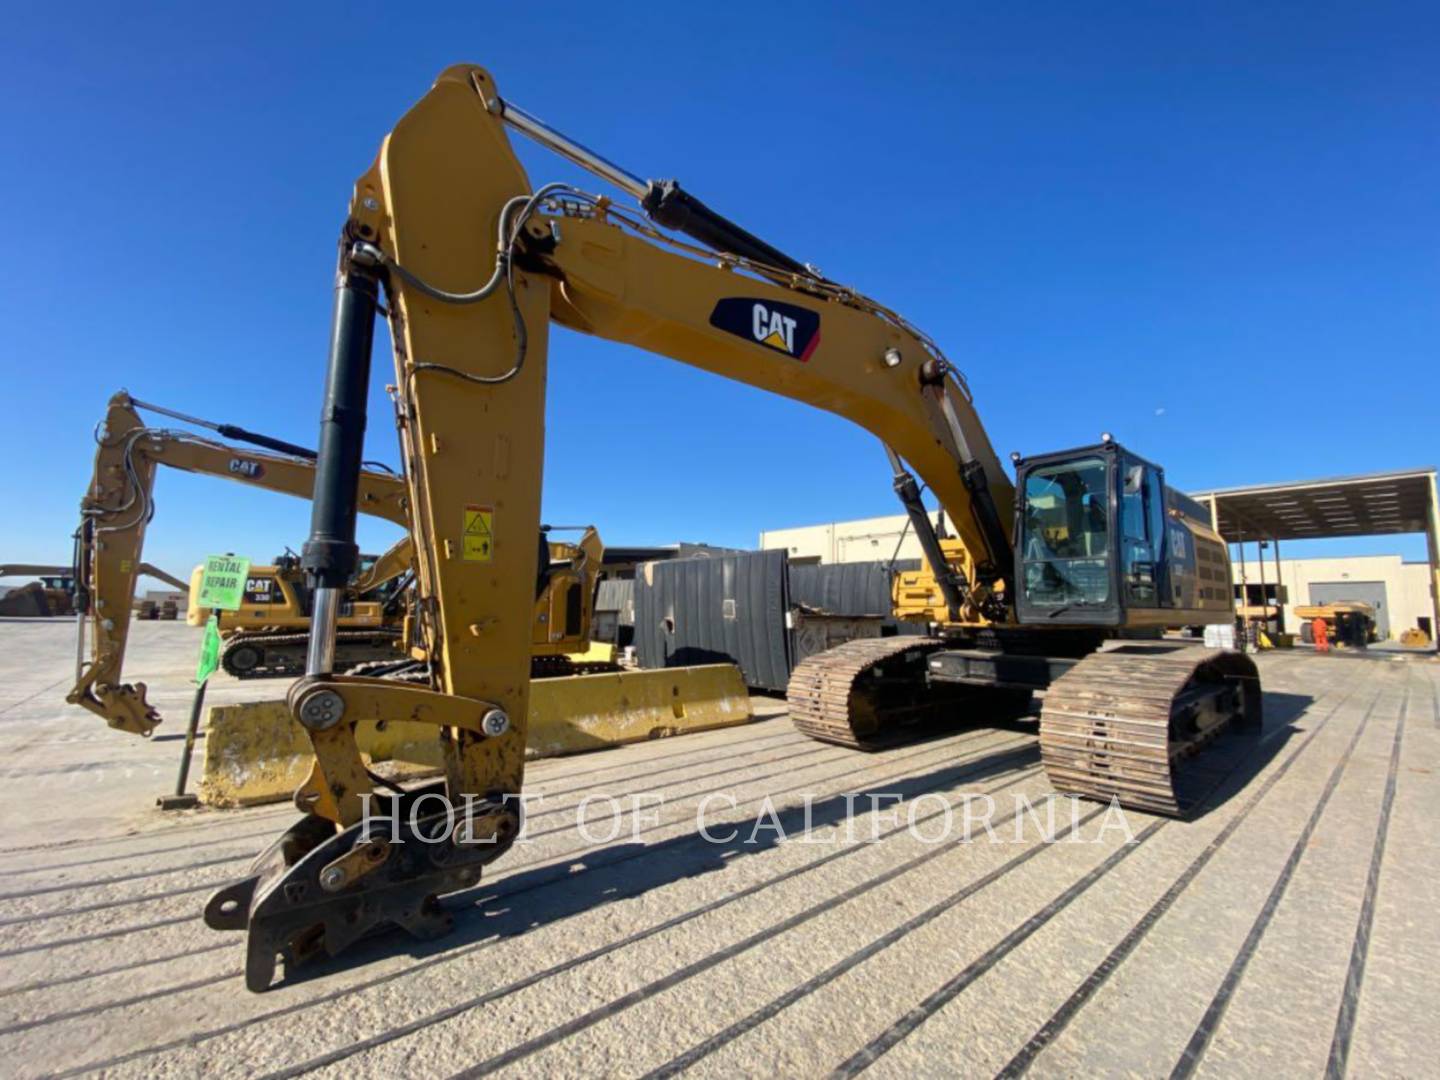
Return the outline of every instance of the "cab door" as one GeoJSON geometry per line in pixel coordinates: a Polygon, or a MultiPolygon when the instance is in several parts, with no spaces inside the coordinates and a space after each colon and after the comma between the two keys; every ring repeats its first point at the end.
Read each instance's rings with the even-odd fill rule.
{"type": "Polygon", "coordinates": [[[1126,454],[1121,460],[1119,474],[1119,544],[1120,578],[1125,607],[1150,609],[1173,606],[1166,571],[1165,513],[1163,472],[1155,466],[1126,454]]]}

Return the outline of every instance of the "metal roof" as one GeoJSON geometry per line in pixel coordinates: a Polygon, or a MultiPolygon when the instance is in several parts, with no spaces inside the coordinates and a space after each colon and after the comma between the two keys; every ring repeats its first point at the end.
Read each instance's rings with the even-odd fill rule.
{"type": "Polygon", "coordinates": [[[621,565],[640,562],[676,558],[678,553],[678,546],[614,546],[606,545],[601,565],[621,565]]]}
{"type": "Polygon", "coordinates": [[[1426,468],[1297,482],[1218,489],[1190,495],[1209,509],[1212,501],[1217,505],[1219,531],[1227,540],[1252,539],[1290,540],[1424,532],[1431,519],[1436,469],[1426,468]]]}

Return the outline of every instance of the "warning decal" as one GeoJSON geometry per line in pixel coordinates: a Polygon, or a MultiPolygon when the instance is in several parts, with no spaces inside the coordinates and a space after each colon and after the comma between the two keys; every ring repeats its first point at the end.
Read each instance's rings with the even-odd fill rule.
{"type": "Polygon", "coordinates": [[[469,505],[464,509],[464,524],[462,536],[462,558],[467,561],[491,561],[493,552],[493,507],[487,506],[469,505]]]}

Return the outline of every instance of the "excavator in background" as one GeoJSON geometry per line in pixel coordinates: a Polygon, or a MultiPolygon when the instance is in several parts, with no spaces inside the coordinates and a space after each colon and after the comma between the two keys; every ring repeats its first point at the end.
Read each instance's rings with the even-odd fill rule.
{"type": "MultiPolygon", "coordinates": [[[[147,701],[145,683],[124,684],[122,671],[145,531],[154,514],[153,487],[159,465],[230,479],[260,488],[308,499],[314,489],[315,463],[312,451],[231,425],[215,425],[137,401],[122,391],[112,396],[94,436],[98,445],[92,478],[81,504],[81,524],[77,532],[74,576],[78,625],[76,682],[65,699],[102,717],[112,728],[148,736],[162,719],[147,701]],[[137,412],[144,407],[267,448],[270,452],[260,452],[205,438],[188,431],[148,426],[137,412]],[[85,636],[87,623],[91,629],[88,664],[85,636]]],[[[367,470],[357,484],[356,507],[404,528],[408,520],[405,490],[399,478],[385,471],[367,470]]]]}
{"type": "Polygon", "coordinates": [[[1035,690],[1045,690],[1039,725],[1042,762],[1055,789],[1163,814],[1185,815],[1211,780],[1200,767],[1226,732],[1260,724],[1261,694],[1254,662],[1240,654],[1159,641],[1161,627],[1231,621],[1229,560],[1219,539],[1164,482],[1164,470],[1106,436],[1094,445],[1014,460],[1014,481],[995,456],[965,380],[932,340],[897,314],[727,220],[672,181],[644,182],[507,102],[482,67],[451,66],[384,139],[374,164],[357,180],[343,227],[309,538],[301,557],[315,594],[305,672],[287,698],[315,753],[311,774],[294,796],[303,816],[258,858],[248,875],[211,896],[204,913],[211,928],[248,931],[246,985],[263,991],[282,956],[287,966],[342,949],[379,926],[397,925],[422,938],[444,933],[450,921],[437,897],[472,886],[519,834],[530,686],[530,629],[540,514],[548,324],[626,343],[845,416],[879,437],[927,565],[899,587],[900,616],[928,622],[928,636],[853,640],[798,664],[787,694],[793,723],[813,738],[863,749],[889,745],[918,724],[978,725],[1011,718],[1035,690]],[[395,409],[416,571],[417,639],[429,661],[428,681],[411,684],[337,674],[336,625],[357,557],[354,536],[375,318],[384,312],[393,344],[395,409]],[[378,790],[355,743],[359,720],[414,717],[443,729],[444,781],[406,790],[378,790]],[[531,187],[506,133],[520,132],[637,198],[638,212],[566,183],[531,187]],[[941,540],[924,508],[916,473],[944,509],[956,535],[941,540]]]}
{"type": "MultiPolygon", "coordinates": [[[[303,673],[311,610],[310,593],[297,556],[288,551],[269,566],[250,566],[239,610],[219,612],[218,625],[222,640],[221,667],[239,679],[285,677],[303,673]]],[[[405,629],[411,596],[412,550],[408,536],[379,556],[362,554],[342,606],[337,631],[337,665],[356,675],[405,677],[423,670],[423,653],[416,653],[405,629]]],[[[613,661],[574,659],[588,650],[596,584],[605,551],[595,528],[586,525],[578,542],[551,540],[546,528],[543,582],[538,588],[532,638],[532,678],[557,677],[619,670],[613,661]]],[[[189,625],[202,626],[211,614],[191,601],[186,618],[189,625]]],[[[192,573],[190,597],[198,596],[202,566],[192,573]]]]}
{"type": "MultiPolygon", "coordinates": [[[[123,391],[113,395],[96,433],[98,446],[93,477],[83,501],[74,568],[53,568],[74,584],[79,635],[76,682],[66,700],[96,713],[117,729],[147,736],[162,719],[145,699],[146,685],[123,683],[122,672],[137,579],[148,574],[185,590],[186,584],[140,560],[145,530],[154,514],[153,490],[157,465],[227,478],[259,488],[308,499],[315,483],[315,452],[232,425],[219,425],[136,401],[123,391]],[[160,412],[277,451],[263,453],[200,437],[192,432],[146,426],[136,408],[160,412]],[[86,622],[92,629],[89,664],[84,663],[86,622]]],[[[531,630],[532,677],[553,677],[616,670],[613,664],[572,659],[588,650],[596,581],[605,549],[594,526],[541,529],[531,630]],[[576,542],[552,540],[552,532],[581,531],[576,542]]],[[[424,651],[413,644],[413,544],[408,533],[380,556],[358,562],[337,617],[336,662],[369,676],[415,677],[426,668],[424,651]]],[[[302,670],[312,597],[294,559],[281,559],[272,567],[251,567],[240,611],[221,614],[222,666],[237,677],[293,675],[302,670]]],[[[364,469],[354,502],[359,511],[406,526],[407,499],[401,479],[388,471],[364,469]]],[[[195,607],[199,581],[192,575],[187,623],[201,626],[210,613],[195,607]]]]}
{"type": "MultiPolygon", "coordinates": [[[[36,575],[40,580],[15,589],[0,600],[0,616],[45,617],[68,616],[75,614],[76,579],[74,567],[24,564],[0,564],[0,577],[36,575]]],[[[135,617],[143,620],[172,619],[178,618],[178,606],[173,600],[159,601],[136,599],[132,601],[135,617]]],[[[187,583],[148,563],[139,563],[135,578],[152,577],[185,593],[189,587],[187,583]]]]}
{"type": "MultiPolygon", "coordinates": [[[[271,564],[250,566],[238,610],[217,612],[222,645],[219,663],[228,674],[241,679],[293,676],[302,671],[310,618],[310,594],[297,556],[287,551],[271,564]]],[[[366,664],[383,664],[403,658],[402,630],[409,600],[410,546],[407,536],[382,555],[361,556],[356,575],[348,585],[337,634],[337,667],[351,672],[366,664]]],[[[204,567],[198,565],[192,573],[186,620],[190,626],[203,626],[212,612],[195,604],[204,567]]]]}
{"type": "Polygon", "coordinates": [[[0,564],[0,577],[35,577],[40,579],[12,589],[0,599],[0,617],[43,617],[66,616],[74,613],[75,582],[72,567],[31,564],[0,564]]]}

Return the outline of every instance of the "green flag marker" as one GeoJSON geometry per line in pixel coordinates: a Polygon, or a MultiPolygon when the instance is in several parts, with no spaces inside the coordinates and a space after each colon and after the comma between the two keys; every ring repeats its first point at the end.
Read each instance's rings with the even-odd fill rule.
{"type": "Polygon", "coordinates": [[[218,628],[218,615],[212,614],[206,624],[195,681],[202,684],[218,669],[221,640],[218,628]]]}
{"type": "Polygon", "coordinates": [[[208,556],[204,564],[202,579],[196,606],[201,608],[237,610],[241,605],[250,563],[248,559],[228,555],[208,556]]]}

